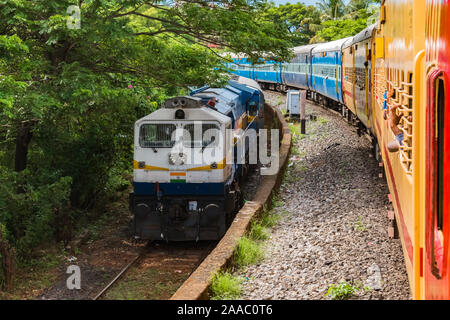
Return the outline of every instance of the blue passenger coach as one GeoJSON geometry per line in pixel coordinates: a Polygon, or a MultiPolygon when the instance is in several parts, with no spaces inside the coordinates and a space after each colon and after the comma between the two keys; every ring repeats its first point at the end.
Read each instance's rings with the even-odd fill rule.
{"type": "Polygon", "coordinates": [[[342,45],[350,38],[346,38],[326,43],[319,44],[312,49],[312,90],[330,99],[344,103],[342,92],[342,81],[341,83],[342,75],[342,45]]]}
{"type": "Polygon", "coordinates": [[[246,57],[237,55],[231,54],[232,62],[226,63],[226,65],[229,69],[233,70],[232,73],[242,77],[248,78],[260,82],[266,89],[271,87],[279,91],[281,90],[283,85],[281,72],[282,68],[282,64],[278,62],[271,60],[267,60],[261,59],[257,64],[252,64],[246,57]]]}
{"type": "Polygon", "coordinates": [[[231,57],[233,62],[231,63],[227,63],[226,66],[231,69],[234,71],[232,73],[245,78],[254,79],[254,75],[252,65],[247,59],[246,57],[236,55],[232,54],[231,57]]]}
{"type": "Polygon", "coordinates": [[[294,50],[295,57],[289,62],[283,64],[282,73],[282,80],[283,84],[289,87],[293,87],[308,90],[312,90],[312,82],[311,53],[312,49],[318,45],[308,45],[306,46],[295,47],[294,50]]]}
{"type": "Polygon", "coordinates": [[[274,61],[269,60],[269,61],[264,60],[263,63],[259,63],[253,66],[254,70],[254,80],[262,82],[271,83],[277,85],[277,90],[281,90],[279,86],[283,84],[282,82],[281,73],[282,64],[274,61]]]}

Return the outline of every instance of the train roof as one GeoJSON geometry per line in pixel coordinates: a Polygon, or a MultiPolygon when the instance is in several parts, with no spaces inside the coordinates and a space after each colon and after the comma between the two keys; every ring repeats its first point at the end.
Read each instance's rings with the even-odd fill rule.
{"type": "Polygon", "coordinates": [[[259,85],[256,81],[249,78],[244,77],[240,76],[239,76],[236,78],[231,80],[234,80],[239,83],[253,88],[258,90],[261,91],[261,87],[259,85]]]}
{"type": "MultiPolygon", "coordinates": [[[[193,108],[183,109],[185,116],[184,121],[216,121],[227,124],[231,122],[231,118],[224,114],[216,111],[207,106],[203,106],[199,108],[193,108]]],[[[159,122],[167,122],[176,121],[175,114],[178,108],[160,108],[148,115],[136,121],[135,126],[139,126],[141,123],[150,121],[159,122]]]]}
{"type": "Polygon", "coordinates": [[[325,43],[321,43],[317,44],[315,48],[312,49],[312,54],[317,53],[331,51],[339,51],[342,49],[342,45],[348,40],[352,38],[350,37],[342,39],[341,39],[325,43]]]}
{"type": "Polygon", "coordinates": [[[352,44],[360,42],[369,38],[372,37],[373,32],[375,28],[377,25],[377,23],[376,23],[372,25],[363,30],[352,38],[352,44]]]}
{"type": "Polygon", "coordinates": [[[298,55],[296,54],[308,53],[310,54],[312,49],[316,47],[318,45],[316,44],[309,44],[311,45],[307,45],[295,47],[293,49],[294,54],[298,55]]]}

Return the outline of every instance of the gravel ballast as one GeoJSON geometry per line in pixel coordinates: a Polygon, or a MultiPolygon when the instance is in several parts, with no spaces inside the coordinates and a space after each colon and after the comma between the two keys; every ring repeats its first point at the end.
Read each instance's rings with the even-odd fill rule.
{"type": "MultiPolygon", "coordinates": [[[[312,113],[318,117],[316,121],[307,121],[306,136],[294,139],[287,173],[279,194],[280,206],[273,210],[281,216],[280,222],[271,230],[271,238],[265,242],[266,257],[262,263],[236,271],[244,278],[242,299],[331,299],[326,294],[330,286],[344,281],[358,288],[349,299],[410,299],[409,285],[402,252],[400,239],[389,239],[387,234],[388,220],[387,211],[392,209],[387,196],[389,192],[385,178],[378,178],[382,170],[374,158],[370,157],[371,147],[369,140],[356,134],[356,128],[345,122],[341,116],[308,102],[307,107],[307,119],[312,113]]],[[[268,103],[274,106],[284,106],[285,96],[277,93],[265,91],[265,96],[268,103]]]]}

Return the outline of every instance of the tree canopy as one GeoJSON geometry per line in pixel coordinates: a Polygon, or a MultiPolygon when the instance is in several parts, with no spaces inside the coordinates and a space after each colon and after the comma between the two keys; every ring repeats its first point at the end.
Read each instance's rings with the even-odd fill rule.
{"type": "Polygon", "coordinates": [[[108,0],[0,0],[0,231],[5,239],[18,249],[19,257],[29,255],[35,246],[47,240],[69,240],[72,226],[83,216],[85,210],[106,202],[117,190],[128,186],[133,153],[133,123],[156,108],[168,95],[184,94],[187,87],[222,81],[224,72],[222,51],[243,53],[255,59],[267,54],[278,62],[290,56],[291,35],[281,26],[267,18],[264,11],[267,5],[264,1],[226,0],[211,1],[203,0],[176,1],[108,0]],[[69,6],[78,6],[81,20],[71,19],[75,10],[69,6]],[[80,22],[80,28],[67,22],[80,22]]]}
{"type": "Polygon", "coordinates": [[[315,43],[335,40],[356,34],[365,28],[378,20],[379,12],[378,0],[351,0],[346,6],[342,0],[320,0],[316,6],[308,6],[302,3],[288,4],[277,6],[272,3],[271,7],[267,10],[267,16],[281,26],[284,26],[292,36],[292,42],[293,46],[298,46],[310,43],[315,43]]]}

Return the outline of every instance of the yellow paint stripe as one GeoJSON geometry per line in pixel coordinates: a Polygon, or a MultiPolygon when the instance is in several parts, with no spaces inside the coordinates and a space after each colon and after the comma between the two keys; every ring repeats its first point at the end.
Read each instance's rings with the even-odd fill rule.
{"type": "Polygon", "coordinates": [[[225,168],[227,164],[224,162],[226,162],[226,158],[225,158],[217,164],[217,168],[214,169],[209,166],[211,165],[209,165],[198,167],[187,169],[187,171],[196,171],[213,170],[221,170],[225,168]]]}
{"type": "Polygon", "coordinates": [[[168,168],[153,166],[149,165],[145,165],[145,168],[139,168],[139,164],[138,161],[134,160],[133,163],[133,168],[139,170],[144,170],[161,171],[169,171],[169,169],[168,168]]]}

